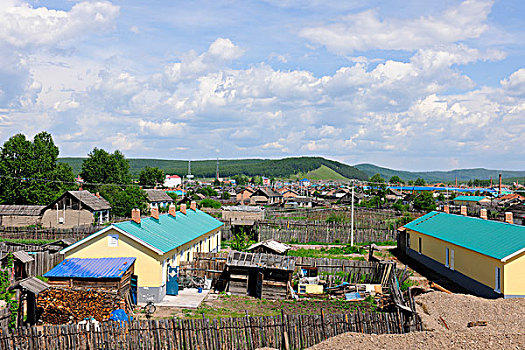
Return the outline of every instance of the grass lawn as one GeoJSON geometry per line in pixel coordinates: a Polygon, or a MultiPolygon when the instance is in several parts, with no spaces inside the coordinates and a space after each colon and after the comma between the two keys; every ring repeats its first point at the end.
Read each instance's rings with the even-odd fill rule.
{"type": "Polygon", "coordinates": [[[291,250],[286,253],[290,256],[320,258],[342,259],[347,260],[359,260],[363,261],[366,259],[362,256],[353,256],[350,254],[357,254],[364,255],[368,252],[364,249],[356,246],[352,247],[348,245],[344,246],[327,248],[323,247],[318,249],[308,249],[302,248],[295,250],[291,250]]]}
{"type": "Polygon", "coordinates": [[[229,296],[225,294],[220,294],[216,300],[205,300],[198,309],[182,309],[183,318],[202,318],[203,316],[211,319],[225,317],[245,317],[247,312],[249,316],[273,316],[281,314],[281,309],[287,314],[320,314],[322,309],[327,314],[336,314],[352,312],[358,309],[362,311],[375,311],[376,307],[371,300],[372,299],[358,302],[348,302],[342,299],[310,300],[281,300],[273,301],[242,296],[229,296]]]}

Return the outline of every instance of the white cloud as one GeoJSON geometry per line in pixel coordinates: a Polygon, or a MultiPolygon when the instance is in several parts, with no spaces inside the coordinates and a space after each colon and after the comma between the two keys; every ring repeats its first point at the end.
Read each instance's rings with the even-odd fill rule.
{"type": "Polygon", "coordinates": [[[174,123],[168,120],[160,122],[148,121],[140,119],[138,124],[142,132],[164,137],[178,137],[182,136],[186,132],[187,126],[186,124],[181,122],[177,123],[174,123]]]}
{"type": "Polygon", "coordinates": [[[376,10],[369,10],[345,16],[330,24],[309,27],[301,30],[299,34],[313,42],[327,47],[331,51],[341,54],[347,54],[356,51],[365,51],[370,49],[393,50],[414,50],[432,47],[437,44],[452,43],[468,39],[477,38],[489,28],[485,22],[493,4],[491,0],[467,0],[457,6],[453,6],[437,16],[429,16],[410,19],[398,19],[389,17],[383,18],[376,10]]]}
{"type": "Polygon", "coordinates": [[[119,7],[105,1],[81,2],[74,4],[70,11],[55,10],[44,7],[33,8],[26,2],[12,1],[6,6],[0,7],[0,40],[8,43],[16,47],[22,47],[30,45],[51,45],[72,39],[91,31],[99,31],[112,28],[115,19],[119,13],[119,7]]]}

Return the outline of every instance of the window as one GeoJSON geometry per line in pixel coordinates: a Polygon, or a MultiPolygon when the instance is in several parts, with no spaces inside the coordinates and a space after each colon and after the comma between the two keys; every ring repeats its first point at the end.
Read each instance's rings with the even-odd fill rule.
{"type": "Polygon", "coordinates": [[[407,234],[407,246],[409,249],[411,245],[410,242],[411,244],[410,234],[407,234]]]}
{"type": "Polygon", "coordinates": [[[422,254],[422,239],[420,236],[418,239],[418,250],[419,254],[422,254]]]}
{"type": "Polygon", "coordinates": [[[501,292],[501,271],[499,267],[496,267],[495,270],[495,288],[494,290],[499,293],[501,292]]]}
{"type": "Polygon", "coordinates": [[[109,234],[108,237],[108,247],[118,247],[119,234],[109,234]]]}
{"type": "Polygon", "coordinates": [[[445,266],[448,267],[450,266],[450,252],[448,246],[446,249],[446,253],[445,266]]]}
{"type": "Polygon", "coordinates": [[[450,256],[449,261],[450,259],[449,263],[451,271],[452,270],[454,270],[454,250],[452,249],[450,249],[450,256]]]}

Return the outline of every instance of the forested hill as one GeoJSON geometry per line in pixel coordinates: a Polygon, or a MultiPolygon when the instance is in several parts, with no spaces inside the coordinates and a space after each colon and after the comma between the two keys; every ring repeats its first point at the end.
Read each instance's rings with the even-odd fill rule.
{"type": "MultiPolygon", "coordinates": [[[[292,157],[294,158],[274,159],[242,159],[220,160],[220,177],[227,177],[242,174],[249,176],[254,176],[258,175],[262,176],[280,178],[290,178],[303,175],[321,168],[323,165],[347,179],[355,179],[366,180],[368,177],[365,173],[351,166],[335,161],[330,160],[320,157],[292,157]]],[[[188,161],[178,160],[142,159],[129,159],[131,173],[136,177],[142,168],[146,166],[160,168],[167,174],[171,174],[186,175],[188,171],[188,161]]],[[[206,177],[210,178],[215,177],[217,160],[201,160],[191,162],[191,173],[197,177],[206,177]]],[[[59,161],[71,165],[76,175],[80,173],[82,164],[84,158],[60,158],[59,161]]]]}
{"type": "Polygon", "coordinates": [[[387,182],[391,177],[396,175],[405,181],[414,180],[418,178],[422,178],[429,182],[436,182],[440,181],[447,182],[454,182],[457,175],[457,180],[463,182],[476,179],[483,180],[488,180],[491,176],[496,182],[500,173],[503,179],[519,178],[525,176],[525,171],[516,171],[494,170],[481,168],[467,169],[460,169],[448,171],[434,171],[414,172],[397,170],[381,167],[371,164],[359,164],[354,166],[371,177],[378,172],[387,182]]]}

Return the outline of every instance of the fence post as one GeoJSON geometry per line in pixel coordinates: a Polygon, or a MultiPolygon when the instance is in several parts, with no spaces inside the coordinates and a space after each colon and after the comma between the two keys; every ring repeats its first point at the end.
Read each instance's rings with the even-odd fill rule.
{"type": "Polygon", "coordinates": [[[286,316],[285,318],[284,310],[282,308],[281,311],[281,317],[282,315],[281,328],[283,340],[282,343],[284,345],[284,349],[286,350],[290,350],[289,340],[288,335],[287,329],[287,325],[285,325],[285,320],[287,320],[286,316]]]}

